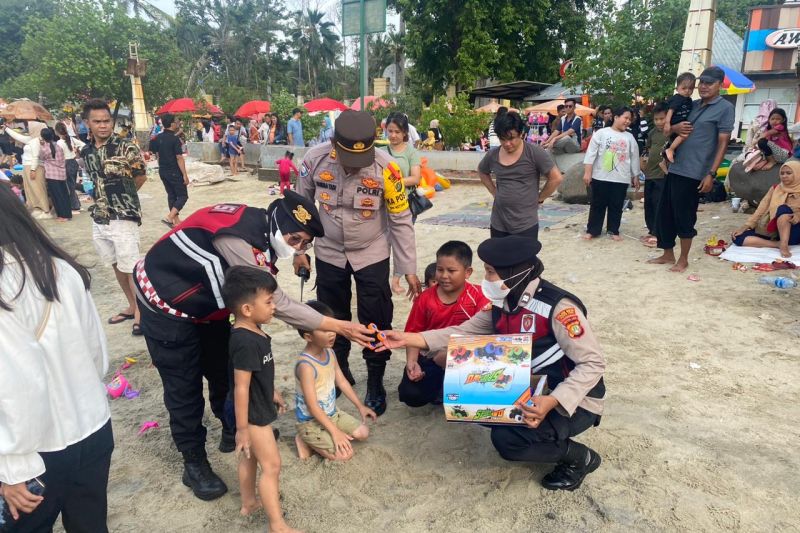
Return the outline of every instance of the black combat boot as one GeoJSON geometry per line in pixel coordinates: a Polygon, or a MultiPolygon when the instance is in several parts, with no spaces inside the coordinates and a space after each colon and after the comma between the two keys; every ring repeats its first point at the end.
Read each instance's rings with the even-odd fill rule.
{"type": "Polygon", "coordinates": [[[386,365],[385,361],[366,360],[368,376],[367,381],[367,389],[364,404],[371,409],[380,417],[386,410],[386,391],[383,384],[383,379],[386,365]]]}
{"type": "Polygon", "coordinates": [[[565,490],[572,491],[579,488],[585,477],[600,466],[601,458],[595,451],[582,444],[569,440],[567,451],[564,457],[551,473],[544,476],[541,483],[544,488],[551,490],[565,490]]]}
{"type": "Polygon", "coordinates": [[[199,448],[197,449],[183,452],[184,460],[184,470],[182,478],[183,484],[191,488],[196,497],[202,500],[207,501],[219,498],[227,492],[227,487],[223,481],[213,471],[207,459],[205,449],[199,448]]]}

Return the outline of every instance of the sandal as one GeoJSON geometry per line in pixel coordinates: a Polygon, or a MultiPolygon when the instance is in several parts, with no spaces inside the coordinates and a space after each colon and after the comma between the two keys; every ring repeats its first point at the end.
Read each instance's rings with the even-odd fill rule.
{"type": "Polygon", "coordinates": [[[174,228],[174,224],[168,220],[166,219],[161,219],[161,222],[166,225],[170,228],[174,228]]]}
{"type": "Polygon", "coordinates": [[[120,313],[113,316],[108,319],[107,324],[118,324],[128,320],[134,319],[134,314],[120,313]]]}
{"type": "Polygon", "coordinates": [[[134,323],[132,327],[132,332],[131,332],[133,336],[139,336],[143,335],[143,333],[140,324],[134,323]]]}

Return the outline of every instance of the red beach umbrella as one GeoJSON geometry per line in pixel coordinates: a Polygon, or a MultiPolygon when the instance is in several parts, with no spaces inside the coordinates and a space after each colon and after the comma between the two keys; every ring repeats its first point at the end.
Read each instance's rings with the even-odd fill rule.
{"type": "Polygon", "coordinates": [[[222,114],[222,110],[216,105],[205,103],[205,105],[198,106],[194,100],[190,98],[178,98],[170,101],[161,106],[156,112],[157,116],[168,113],[174,114],[191,112],[206,111],[212,114],[222,114]]]}
{"type": "MultiPolygon", "coordinates": [[[[388,100],[372,95],[368,96],[365,96],[364,99],[365,106],[367,110],[375,110],[381,108],[389,107],[391,104],[388,100]]],[[[354,102],[350,107],[350,109],[360,111],[361,109],[361,98],[356,98],[354,102]]]]}
{"type": "Polygon", "coordinates": [[[244,104],[235,112],[234,116],[239,117],[250,117],[259,113],[269,113],[271,108],[270,102],[261,100],[252,100],[244,104]]]}
{"type": "Polygon", "coordinates": [[[310,101],[304,104],[305,109],[310,113],[334,111],[343,111],[349,108],[343,103],[331,98],[318,98],[310,101]]]}

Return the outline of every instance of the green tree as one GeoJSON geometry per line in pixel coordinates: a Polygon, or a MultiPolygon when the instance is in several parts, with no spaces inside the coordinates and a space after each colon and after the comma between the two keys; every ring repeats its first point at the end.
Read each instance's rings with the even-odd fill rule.
{"type": "Polygon", "coordinates": [[[324,118],[323,114],[312,116],[308,114],[302,106],[298,106],[296,98],[285,91],[283,91],[273,96],[271,103],[271,111],[277,115],[281,123],[285,126],[287,122],[292,116],[292,110],[299,107],[303,112],[301,118],[304,140],[307,142],[319,136],[324,118]]]}
{"type": "Polygon", "coordinates": [[[25,39],[25,27],[32,18],[50,18],[57,9],[57,0],[1,0],[0,5],[0,21],[2,21],[3,30],[0,39],[0,76],[0,83],[19,75],[25,70],[24,63],[20,50],[25,39]]]}
{"type": "Polygon", "coordinates": [[[555,81],[559,62],[586,44],[587,13],[598,3],[594,0],[498,0],[490,2],[479,0],[464,0],[460,2],[445,0],[396,0],[397,9],[406,25],[405,51],[414,63],[416,75],[436,94],[442,92],[447,85],[455,84],[458,89],[470,88],[477,79],[492,78],[502,81],[529,79],[541,81],[555,81]]]}
{"type": "Polygon", "coordinates": [[[420,135],[424,140],[426,136],[427,126],[433,118],[438,120],[441,132],[444,138],[445,146],[449,148],[459,148],[462,143],[476,139],[487,126],[489,119],[489,115],[476,112],[470,103],[466,94],[460,93],[455,98],[447,99],[443,98],[433,104],[422,112],[420,123],[426,127],[419,130],[420,135]]]}
{"type": "Polygon", "coordinates": [[[567,73],[565,84],[571,86],[582,85],[584,92],[594,95],[603,95],[605,102],[628,105],[637,94],[647,99],[661,99],[673,94],[675,76],[678,65],[688,11],[688,0],[630,0],[617,9],[614,0],[604,0],[600,7],[605,16],[598,18],[593,33],[596,37],[592,46],[577,51],[573,58],[573,66],[567,73]]]}
{"type": "Polygon", "coordinates": [[[129,41],[139,41],[139,56],[149,60],[147,76],[143,80],[146,102],[160,103],[178,93],[184,64],[170,32],[151,22],[129,17],[123,8],[108,2],[99,3],[91,0],[68,0],[61,3],[51,17],[33,17],[25,28],[25,38],[20,51],[26,68],[2,86],[2,90],[10,96],[35,97],[40,91],[50,104],[96,97],[115,99],[128,104],[131,100],[130,80],[124,73],[127,63],[129,41]]]}
{"type": "Polygon", "coordinates": [[[306,9],[295,12],[292,26],[289,32],[290,38],[294,44],[298,59],[298,84],[302,83],[302,76],[304,70],[308,84],[307,90],[314,98],[319,95],[319,80],[320,69],[330,69],[338,66],[339,42],[339,36],[334,32],[335,24],[329,20],[325,20],[325,14],[319,10],[306,9]]]}
{"type": "Polygon", "coordinates": [[[156,6],[152,2],[145,0],[120,0],[120,5],[128,12],[134,14],[137,18],[143,15],[153,21],[161,24],[165,26],[171,26],[174,22],[174,18],[170,15],[156,6]]]}

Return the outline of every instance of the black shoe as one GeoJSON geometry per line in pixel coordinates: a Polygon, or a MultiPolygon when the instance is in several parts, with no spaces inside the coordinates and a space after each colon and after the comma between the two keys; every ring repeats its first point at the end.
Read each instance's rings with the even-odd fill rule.
{"type": "Polygon", "coordinates": [[[379,417],[385,412],[387,407],[386,396],[386,391],[383,384],[383,379],[386,363],[382,361],[378,362],[374,362],[367,361],[368,378],[367,385],[367,391],[365,396],[364,403],[367,407],[373,410],[379,417]]]}
{"type": "Polygon", "coordinates": [[[200,462],[185,462],[182,480],[183,484],[192,489],[195,496],[202,500],[207,501],[216,499],[224,495],[227,491],[227,487],[223,481],[213,472],[207,459],[203,458],[200,462]]]}
{"type": "Polygon", "coordinates": [[[563,490],[572,491],[579,488],[586,476],[597,469],[601,463],[601,456],[587,447],[588,454],[585,460],[580,462],[571,464],[564,462],[558,464],[552,472],[544,476],[541,483],[544,488],[550,490],[563,490]]]}
{"type": "Polygon", "coordinates": [[[236,446],[235,437],[235,432],[222,429],[221,437],[218,448],[220,452],[225,453],[230,453],[234,451],[236,446]]]}

